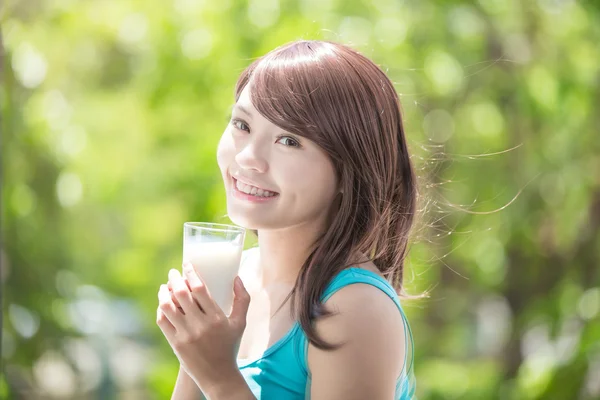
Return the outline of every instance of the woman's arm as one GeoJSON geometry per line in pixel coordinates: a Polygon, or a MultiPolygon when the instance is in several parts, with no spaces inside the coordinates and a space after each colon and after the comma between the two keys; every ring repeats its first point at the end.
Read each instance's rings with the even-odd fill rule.
{"type": "Polygon", "coordinates": [[[207,400],[194,381],[181,366],[179,372],[177,379],[174,390],[172,395],[171,400],[207,400]]]}

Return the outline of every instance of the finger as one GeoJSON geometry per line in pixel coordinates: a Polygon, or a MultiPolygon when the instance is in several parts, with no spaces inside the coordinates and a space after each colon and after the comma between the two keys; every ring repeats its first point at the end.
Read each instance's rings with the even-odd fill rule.
{"type": "Polygon", "coordinates": [[[157,308],[157,317],[156,322],[165,336],[169,342],[175,337],[176,329],[171,323],[165,315],[160,308],[157,308]]]}
{"type": "Polygon", "coordinates": [[[214,301],[207,287],[194,269],[192,264],[188,262],[184,262],[182,266],[183,272],[186,279],[192,295],[201,306],[205,314],[209,314],[212,315],[216,313],[222,312],[218,306],[214,301]]]}
{"type": "Polygon", "coordinates": [[[168,274],[170,282],[173,288],[173,295],[178,301],[186,316],[192,316],[197,319],[202,317],[202,313],[199,306],[194,299],[187,284],[177,269],[171,269],[168,274]]]}
{"type": "Polygon", "coordinates": [[[177,308],[171,299],[167,286],[168,285],[161,285],[158,293],[159,303],[159,308],[175,328],[177,330],[178,330],[184,327],[184,315],[177,308]]]}
{"type": "Polygon", "coordinates": [[[171,297],[171,299],[179,310],[183,312],[183,310],[177,299],[175,297],[172,291],[172,286],[170,282],[167,283],[167,284],[171,297]]]}

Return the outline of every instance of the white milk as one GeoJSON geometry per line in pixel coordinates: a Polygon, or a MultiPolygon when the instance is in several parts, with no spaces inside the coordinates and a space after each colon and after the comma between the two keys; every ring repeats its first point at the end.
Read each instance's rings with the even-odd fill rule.
{"type": "Polygon", "coordinates": [[[230,313],[233,300],[233,285],[235,276],[238,274],[243,246],[233,244],[229,242],[201,242],[194,238],[190,238],[184,241],[183,258],[191,262],[210,292],[214,300],[221,308],[226,315],[230,313]]]}

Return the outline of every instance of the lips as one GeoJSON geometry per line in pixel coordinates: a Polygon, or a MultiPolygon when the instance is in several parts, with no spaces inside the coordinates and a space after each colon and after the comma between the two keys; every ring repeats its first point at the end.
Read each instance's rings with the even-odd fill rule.
{"type": "Polygon", "coordinates": [[[248,204],[264,204],[272,202],[276,200],[279,196],[279,194],[275,194],[267,197],[254,195],[246,193],[238,189],[236,185],[236,179],[232,177],[231,184],[231,195],[236,198],[248,204]]]}
{"type": "Polygon", "coordinates": [[[257,185],[251,182],[246,181],[243,179],[238,179],[234,177],[232,177],[232,179],[234,183],[234,185],[236,185],[238,180],[242,183],[246,185],[252,186],[257,188],[258,189],[262,189],[263,191],[267,191],[275,194],[276,195],[280,194],[276,191],[266,188],[263,187],[259,185],[257,185]]]}
{"type": "Polygon", "coordinates": [[[233,189],[238,192],[253,196],[256,196],[260,198],[268,198],[277,197],[279,194],[276,192],[272,192],[264,190],[252,185],[247,185],[240,181],[240,185],[242,185],[247,188],[247,187],[251,187],[259,189],[258,190],[256,194],[247,193],[239,188],[238,189],[238,184],[237,180],[234,178],[232,179],[233,185],[233,189]],[[268,197],[262,195],[264,193],[269,193],[268,197]],[[261,193],[261,195],[260,195],[257,193],[261,193]]]}

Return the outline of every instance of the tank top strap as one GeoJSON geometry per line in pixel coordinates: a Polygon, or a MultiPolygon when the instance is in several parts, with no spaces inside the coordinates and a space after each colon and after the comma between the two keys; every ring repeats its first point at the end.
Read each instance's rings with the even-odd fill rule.
{"type": "Polygon", "coordinates": [[[323,293],[321,299],[322,303],[326,301],[335,293],[342,288],[351,284],[360,283],[369,284],[378,288],[387,294],[395,303],[402,312],[403,311],[396,292],[390,283],[382,277],[372,271],[356,267],[351,267],[343,270],[334,277],[323,293]]]}

